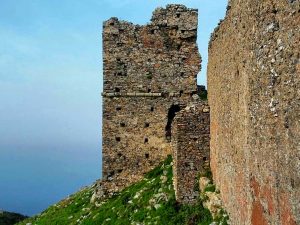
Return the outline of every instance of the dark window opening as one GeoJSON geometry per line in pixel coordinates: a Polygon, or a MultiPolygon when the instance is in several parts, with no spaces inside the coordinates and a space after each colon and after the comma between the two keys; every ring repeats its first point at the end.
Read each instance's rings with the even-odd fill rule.
{"type": "Polygon", "coordinates": [[[121,138],[119,137],[117,137],[115,138],[117,142],[120,142],[121,140],[121,138]]]}
{"type": "Polygon", "coordinates": [[[193,138],[194,142],[195,141],[199,140],[197,138],[193,138]]]}
{"type": "Polygon", "coordinates": [[[175,117],[176,113],[180,111],[181,110],[179,105],[173,105],[169,108],[168,115],[168,119],[167,124],[165,128],[165,135],[167,140],[170,141],[171,141],[171,133],[172,123],[175,117]]]}
{"type": "Polygon", "coordinates": [[[182,91],[184,90],[180,90],[180,98],[182,96],[184,92],[182,91]]]}
{"type": "Polygon", "coordinates": [[[122,153],[119,153],[117,154],[119,158],[122,157],[122,153]]]}
{"type": "Polygon", "coordinates": [[[154,107],[152,106],[150,109],[151,113],[152,112],[154,111],[154,107]]]}
{"type": "Polygon", "coordinates": [[[116,75],[119,76],[127,76],[127,67],[126,63],[121,61],[121,58],[116,58],[116,75]]]}
{"type": "Polygon", "coordinates": [[[146,159],[150,158],[149,157],[149,153],[146,153],[145,156],[146,159]]]}
{"type": "Polygon", "coordinates": [[[272,12],[272,13],[277,14],[278,10],[277,9],[273,9],[272,12]]]}
{"type": "Polygon", "coordinates": [[[180,44],[177,45],[177,50],[179,51],[181,49],[182,45],[180,44]]]}
{"type": "Polygon", "coordinates": [[[119,105],[117,108],[116,106],[116,110],[119,111],[122,109],[119,105]]]}
{"type": "Polygon", "coordinates": [[[177,13],[176,16],[178,18],[180,18],[181,14],[177,13]]]}
{"type": "Polygon", "coordinates": [[[145,138],[144,141],[144,143],[148,143],[148,138],[145,138]]]}
{"type": "Polygon", "coordinates": [[[150,125],[147,121],[144,126],[146,128],[150,126],[150,125]]]}
{"type": "Polygon", "coordinates": [[[111,22],[110,25],[113,26],[116,24],[113,22],[111,22]]]}
{"type": "Polygon", "coordinates": [[[113,171],[109,171],[107,175],[108,180],[109,179],[113,179],[112,178],[115,174],[115,172],[113,171]]]}
{"type": "Polygon", "coordinates": [[[125,127],[126,126],[125,123],[121,122],[123,123],[120,123],[121,128],[122,127],[125,127]]]}
{"type": "Polygon", "coordinates": [[[291,179],[291,187],[294,188],[295,188],[295,180],[293,179],[291,179]]]}
{"type": "Polygon", "coordinates": [[[148,89],[148,93],[152,92],[151,91],[151,89],[148,89]]]}
{"type": "Polygon", "coordinates": [[[153,74],[150,72],[148,72],[145,74],[147,79],[151,80],[153,78],[153,74]]]}
{"type": "Polygon", "coordinates": [[[124,170],[122,169],[118,169],[117,172],[120,173],[124,170]]]}
{"type": "Polygon", "coordinates": [[[115,92],[120,92],[120,88],[115,88],[115,92]]]}
{"type": "Polygon", "coordinates": [[[115,73],[116,76],[126,76],[128,75],[124,72],[118,71],[120,72],[115,73]]]}
{"type": "Polygon", "coordinates": [[[111,171],[108,173],[110,177],[111,176],[112,176],[116,173],[113,171],[111,171]]]}
{"type": "Polygon", "coordinates": [[[206,161],[207,159],[207,157],[203,157],[203,161],[206,161]]]}
{"type": "Polygon", "coordinates": [[[180,75],[182,77],[184,77],[184,72],[181,72],[180,75]]]}
{"type": "Polygon", "coordinates": [[[155,30],[153,29],[151,29],[150,33],[153,34],[155,34],[155,30]]]}

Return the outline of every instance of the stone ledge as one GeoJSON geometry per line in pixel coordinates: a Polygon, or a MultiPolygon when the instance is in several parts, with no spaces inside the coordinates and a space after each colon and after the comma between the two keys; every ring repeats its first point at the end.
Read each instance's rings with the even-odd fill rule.
{"type": "MultiPolygon", "coordinates": [[[[136,92],[121,93],[115,92],[103,92],[101,95],[104,97],[180,97],[180,93],[174,92],[167,93],[155,92],[150,93],[136,92]]],[[[188,94],[190,93],[186,93],[184,94],[188,94]]]]}
{"type": "Polygon", "coordinates": [[[163,93],[142,93],[136,92],[128,93],[124,93],[108,92],[103,92],[102,95],[104,97],[163,97],[163,93]]]}

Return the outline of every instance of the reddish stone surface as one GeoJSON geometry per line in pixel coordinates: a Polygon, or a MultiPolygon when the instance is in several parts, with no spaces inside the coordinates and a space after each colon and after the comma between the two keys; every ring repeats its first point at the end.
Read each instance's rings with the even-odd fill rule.
{"type": "Polygon", "coordinates": [[[268,224],[265,218],[264,217],[264,211],[263,207],[259,201],[257,200],[253,202],[252,209],[253,207],[252,211],[251,220],[252,225],[268,225],[268,224]]]}
{"type": "Polygon", "coordinates": [[[231,224],[237,225],[250,224],[300,224],[300,126],[300,28],[300,0],[231,0],[224,20],[215,30],[210,41],[208,71],[208,98],[211,111],[211,166],[214,179],[221,192],[225,207],[230,216],[231,224]]]}
{"type": "Polygon", "coordinates": [[[280,195],[281,209],[281,216],[280,214],[281,220],[281,224],[284,225],[297,225],[296,221],[295,220],[293,215],[292,214],[291,206],[288,199],[288,195],[284,193],[280,195]]]}
{"type": "Polygon", "coordinates": [[[262,196],[264,196],[265,200],[266,198],[268,208],[268,212],[272,218],[273,215],[274,217],[275,215],[275,206],[274,193],[273,193],[271,188],[266,186],[264,186],[262,190],[262,196]]]}

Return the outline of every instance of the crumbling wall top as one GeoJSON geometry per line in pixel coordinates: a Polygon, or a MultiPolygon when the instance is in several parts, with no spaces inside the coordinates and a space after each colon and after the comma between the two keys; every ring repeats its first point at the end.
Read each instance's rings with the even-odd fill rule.
{"type": "Polygon", "coordinates": [[[171,27],[176,26],[180,30],[196,30],[197,28],[197,22],[198,10],[196,9],[190,9],[183,5],[174,4],[170,4],[165,8],[157,8],[154,12],[151,20],[153,25],[163,26],[167,26],[171,27]]]}
{"type": "Polygon", "coordinates": [[[196,92],[196,77],[200,69],[201,60],[196,42],[197,34],[198,12],[194,9],[190,9],[182,5],[169,5],[165,8],[158,8],[153,14],[151,23],[143,26],[120,20],[114,17],[104,22],[103,32],[104,92],[117,92],[123,95],[125,93],[166,93],[175,92],[180,95],[196,92]]]}
{"type": "MultiPolygon", "coordinates": [[[[156,9],[153,13],[151,23],[147,24],[147,25],[152,27],[158,29],[162,27],[174,28],[179,31],[181,37],[185,38],[197,36],[196,35],[198,23],[198,10],[196,9],[187,8],[186,6],[178,4],[168,4],[165,9],[161,7],[156,9]]],[[[121,29],[121,31],[131,27],[133,31],[142,27],[141,25],[136,25],[132,23],[126,21],[120,20],[116,17],[113,17],[104,22],[103,25],[105,33],[109,33],[117,35],[119,34],[119,30],[121,29]]]]}

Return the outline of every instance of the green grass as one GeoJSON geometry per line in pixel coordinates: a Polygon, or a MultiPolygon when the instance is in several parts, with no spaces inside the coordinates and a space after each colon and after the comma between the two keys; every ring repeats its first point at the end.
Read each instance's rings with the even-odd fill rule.
{"type": "Polygon", "coordinates": [[[200,93],[199,96],[201,100],[207,100],[208,99],[207,95],[207,91],[204,91],[200,93]]]}
{"type": "Polygon", "coordinates": [[[148,80],[149,78],[151,80],[153,78],[151,74],[149,74],[146,76],[148,80]]]}
{"type": "Polygon", "coordinates": [[[206,188],[205,186],[204,192],[215,192],[216,190],[215,185],[211,184],[208,184],[206,188]]]}
{"type": "Polygon", "coordinates": [[[212,217],[209,211],[202,206],[201,200],[195,206],[179,205],[176,201],[172,181],[172,174],[171,157],[167,157],[169,158],[159,166],[147,174],[143,180],[125,189],[111,198],[101,202],[101,206],[97,207],[89,201],[94,190],[90,187],[85,188],[66,199],[49,208],[39,215],[24,221],[18,224],[26,225],[26,223],[32,223],[32,225],[71,225],[75,224],[90,225],[100,224],[115,225],[139,224],[176,225],[194,224],[201,225],[209,225],[212,221],[212,217]]]}

